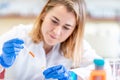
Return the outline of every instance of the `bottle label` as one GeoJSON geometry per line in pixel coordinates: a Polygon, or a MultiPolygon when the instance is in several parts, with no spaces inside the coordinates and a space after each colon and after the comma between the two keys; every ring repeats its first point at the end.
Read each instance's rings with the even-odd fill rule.
{"type": "Polygon", "coordinates": [[[94,80],[103,80],[101,76],[95,76],[94,80]]]}

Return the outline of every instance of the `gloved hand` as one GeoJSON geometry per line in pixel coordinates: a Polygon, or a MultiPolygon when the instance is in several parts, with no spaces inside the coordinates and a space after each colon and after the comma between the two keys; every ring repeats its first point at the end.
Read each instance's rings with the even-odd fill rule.
{"type": "Polygon", "coordinates": [[[59,66],[54,66],[47,69],[43,72],[43,76],[44,75],[46,79],[50,79],[51,78],[61,80],[77,80],[77,76],[74,72],[70,71],[67,71],[63,65],[57,65],[59,66]]]}
{"type": "Polygon", "coordinates": [[[10,39],[12,40],[7,41],[3,44],[2,51],[2,53],[0,57],[1,65],[6,68],[7,68],[11,66],[12,66],[12,65],[14,62],[16,58],[16,54],[17,56],[18,54],[20,51],[20,50],[24,48],[23,45],[24,44],[23,40],[16,38],[14,39],[10,39]]]}

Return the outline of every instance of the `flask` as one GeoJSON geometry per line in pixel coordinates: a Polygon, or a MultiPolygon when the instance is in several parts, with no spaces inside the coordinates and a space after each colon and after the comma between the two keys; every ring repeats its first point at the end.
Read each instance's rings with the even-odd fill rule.
{"type": "Polygon", "coordinates": [[[95,69],[93,70],[92,71],[90,75],[90,80],[106,80],[106,73],[104,69],[104,63],[105,63],[103,59],[94,59],[95,69]]]}

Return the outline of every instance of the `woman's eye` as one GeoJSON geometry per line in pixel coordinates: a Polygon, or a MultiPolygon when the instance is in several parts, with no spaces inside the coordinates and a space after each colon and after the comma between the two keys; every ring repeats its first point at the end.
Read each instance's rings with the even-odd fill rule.
{"type": "Polygon", "coordinates": [[[69,30],[69,28],[68,27],[64,27],[64,29],[69,30]]]}
{"type": "Polygon", "coordinates": [[[58,22],[54,20],[51,21],[56,24],[58,23],[58,22]]]}

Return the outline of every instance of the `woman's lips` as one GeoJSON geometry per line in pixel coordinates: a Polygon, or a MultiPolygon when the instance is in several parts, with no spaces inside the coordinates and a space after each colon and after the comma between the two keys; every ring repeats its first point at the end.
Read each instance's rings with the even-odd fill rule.
{"type": "Polygon", "coordinates": [[[50,36],[52,39],[56,39],[56,37],[50,34],[50,36]]]}

